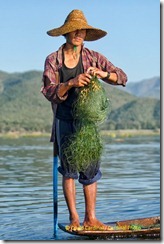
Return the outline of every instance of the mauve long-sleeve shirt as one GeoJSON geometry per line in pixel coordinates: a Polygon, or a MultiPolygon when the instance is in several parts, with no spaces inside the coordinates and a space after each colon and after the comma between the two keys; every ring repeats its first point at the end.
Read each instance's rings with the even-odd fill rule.
{"type": "MultiPolygon", "coordinates": [[[[59,70],[62,66],[63,64],[62,51],[65,44],[63,44],[58,50],[48,55],[45,61],[43,76],[43,87],[42,85],[41,91],[46,98],[51,102],[53,113],[53,121],[51,137],[50,141],[55,143],[55,127],[56,109],[58,104],[66,100],[67,99],[68,93],[67,93],[62,97],[61,98],[58,94],[58,90],[60,87],[60,81],[59,70]],[[49,82],[45,82],[47,76],[49,82]]],[[[99,53],[89,49],[83,46],[82,49],[82,61],[84,72],[85,73],[89,67],[96,67],[104,71],[109,73],[113,72],[117,74],[117,82],[113,82],[108,80],[102,79],[106,82],[113,85],[119,85],[126,86],[127,79],[127,75],[123,72],[123,70],[115,66],[103,55],[99,53]]]]}

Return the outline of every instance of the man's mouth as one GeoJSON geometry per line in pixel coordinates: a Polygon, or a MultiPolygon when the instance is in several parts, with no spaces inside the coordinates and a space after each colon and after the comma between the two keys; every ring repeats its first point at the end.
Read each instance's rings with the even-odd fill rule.
{"type": "Polygon", "coordinates": [[[80,37],[75,37],[74,39],[77,41],[81,41],[83,39],[80,37]]]}

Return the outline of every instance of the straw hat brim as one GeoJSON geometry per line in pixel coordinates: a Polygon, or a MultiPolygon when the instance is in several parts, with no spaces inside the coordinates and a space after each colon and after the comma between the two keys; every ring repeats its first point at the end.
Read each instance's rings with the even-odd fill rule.
{"type": "Polygon", "coordinates": [[[85,23],[80,23],[80,21],[77,25],[77,22],[72,21],[68,21],[70,22],[66,23],[60,27],[47,31],[47,34],[51,36],[59,36],[64,35],[70,32],[82,29],[86,29],[87,30],[86,34],[85,41],[92,41],[97,40],[103,37],[107,34],[107,32],[100,29],[95,28],[85,23]]]}

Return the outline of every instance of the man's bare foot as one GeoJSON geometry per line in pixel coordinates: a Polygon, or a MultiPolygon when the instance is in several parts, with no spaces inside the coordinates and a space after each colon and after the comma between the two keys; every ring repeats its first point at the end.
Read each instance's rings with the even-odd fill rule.
{"type": "Polygon", "coordinates": [[[84,221],[83,224],[84,229],[87,230],[110,230],[114,229],[110,226],[103,223],[96,219],[95,219],[88,221],[84,221]]]}
{"type": "Polygon", "coordinates": [[[66,229],[72,231],[73,230],[77,230],[78,228],[79,226],[80,228],[80,224],[78,220],[72,220],[69,225],[66,226],[66,229]]]}

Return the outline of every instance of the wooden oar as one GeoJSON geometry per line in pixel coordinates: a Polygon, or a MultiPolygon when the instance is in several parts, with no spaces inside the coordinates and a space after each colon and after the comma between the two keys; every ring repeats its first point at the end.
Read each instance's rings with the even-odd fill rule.
{"type": "Polygon", "coordinates": [[[54,235],[56,235],[58,226],[58,169],[57,171],[58,165],[58,157],[56,151],[55,146],[54,144],[53,153],[53,202],[54,218],[54,235]]]}

